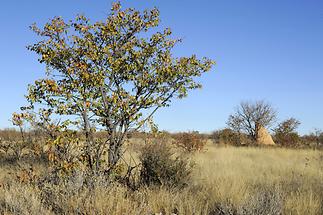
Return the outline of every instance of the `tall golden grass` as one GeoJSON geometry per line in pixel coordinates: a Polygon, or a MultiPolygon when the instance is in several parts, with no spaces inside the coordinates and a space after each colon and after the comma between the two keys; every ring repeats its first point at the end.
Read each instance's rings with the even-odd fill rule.
{"type": "Polygon", "coordinates": [[[284,214],[323,214],[323,155],[322,151],[278,148],[237,148],[231,147],[223,148],[209,147],[206,153],[196,154],[195,159],[199,167],[195,173],[194,180],[196,183],[203,184],[208,190],[210,196],[217,202],[228,204],[235,208],[238,208],[244,205],[253,204],[249,201],[255,201],[255,196],[259,195],[263,195],[267,192],[271,193],[273,198],[277,198],[281,203],[284,214]]]}
{"type": "MultiPolygon", "coordinates": [[[[56,205],[55,207],[48,205],[37,187],[30,184],[19,183],[13,180],[14,173],[17,169],[14,164],[1,163],[0,170],[0,213],[7,214],[114,214],[201,214],[209,215],[214,214],[297,214],[302,215],[323,214],[323,151],[308,149],[261,148],[241,147],[221,147],[208,143],[205,151],[192,154],[192,158],[196,163],[191,182],[188,187],[181,190],[171,189],[164,187],[143,187],[136,191],[131,191],[121,185],[117,184],[108,186],[98,183],[94,190],[85,188],[80,192],[61,195],[72,189],[75,184],[71,184],[66,187],[51,187],[52,195],[56,205]]],[[[39,172],[44,171],[47,165],[39,163],[36,168],[39,172]]],[[[26,162],[20,165],[27,165],[26,162]]]]}

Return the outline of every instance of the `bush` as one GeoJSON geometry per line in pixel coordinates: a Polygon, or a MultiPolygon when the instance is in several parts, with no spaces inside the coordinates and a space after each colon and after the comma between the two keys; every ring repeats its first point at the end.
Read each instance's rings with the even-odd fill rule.
{"type": "Polygon", "coordinates": [[[285,120],[278,124],[278,126],[273,130],[274,132],[274,138],[275,142],[283,146],[292,147],[296,147],[301,143],[301,139],[296,130],[300,124],[300,123],[297,119],[293,118],[288,118],[290,119],[285,120]]]}
{"type": "Polygon", "coordinates": [[[274,136],[274,140],[277,144],[288,147],[298,147],[301,142],[301,140],[300,136],[296,133],[289,133],[287,134],[279,133],[274,136]]]}
{"type": "Polygon", "coordinates": [[[142,167],[140,173],[140,179],[142,184],[147,185],[165,186],[175,188],[173,187],[181,188],[187,185],[188,181],[189,181],[193,165],[190,161],[179,156],[174,155],[171,150],[171,148],[162,143],[153,144],[147,145],[143,147],[139,158],[142,164],[142,167]]]}
{"type": "Polygon", "coordinates": [[[174,136],[175,141],[174,144],[179,147],[184,149],[186,152],[190,152],[201,151],[205,145],[206,143],[206,139],[205,139],[197,132],[187,132],[189,133],[183,132],[185,133],[179,133],[175,135],[174,136]]]}
{"type": "Polygon", "coordinates": [[[241,133],[240,134],[236,132],[231,129],[227,128],[220,130],[218,130],[213,132],[210,137],[213,141],[214,143],[219,144],[225,144],[238,146],[241,145],[251,145],[253,141],[245,134],[241,133]]]}
{"type": "Polygon", "coordinates": [[[320,130],[315,130],[315,131],[310,133],[309,135],[305,135],[301,137],[303,144],[314,148],[321,147],[323,146],[323,132],[320,130]]]}

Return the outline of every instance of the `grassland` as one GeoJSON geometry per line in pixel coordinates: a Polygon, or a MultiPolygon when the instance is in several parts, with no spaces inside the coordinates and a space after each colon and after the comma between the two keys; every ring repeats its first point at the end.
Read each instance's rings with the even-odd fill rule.
{"type": "MultiPolygon", "coordinates": [[[[0,212],[6,214],[149,214],[291,214],[323,214],[323,152],[318,150],[306,149],[263,148],[243,147],[229,147],[219,146],[209,143],[204,151],[189,155],[196,163],[191,182],[186,188],[180,190],[163,187],[143,187],[136,191],[130,191],[122,185],[116,184],[107,186],[103,183],[98,182],[94,191],[85,188],[78,192],[74,192],[77,181],[63,187],[49,185],[47,189],[51,192],[50,199],[46,199],[36,186],[16,181],[17,163],[10,163],[2,161],[0,165],[0,212]]],[[[28,167],[30,162],[34,164],[35,171],[40,173],[45,171],[47,165],[28,160],[20,162],[20,166],[28,167]]]]}

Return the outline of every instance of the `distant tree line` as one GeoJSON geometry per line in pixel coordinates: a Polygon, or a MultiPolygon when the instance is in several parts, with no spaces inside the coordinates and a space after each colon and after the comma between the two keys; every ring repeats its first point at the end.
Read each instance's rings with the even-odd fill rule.
{"type": "Polygon", "coordinates": [[[300,135],[297,130],[301,122],[293,117],[287,119],[280,122],[274,127],[273,126],[277,119],[277,112],[269,103],[264,101],[248,102],[245,101],[240,103],[240,105],[236,107],[234,113],[229,116],[227,123],[228,127],[224,129],[213,132],[211,136],[216,143],[222,143],[236,145],[251,145],[256,143],[258,138],[260,128],[262,127],[268,129],[272,128],[272,136],[275,143],[280,146],[291,147],[319,147],[323,146],[323,133],[321,130],[317,130],[306,135],[300,135]]]}

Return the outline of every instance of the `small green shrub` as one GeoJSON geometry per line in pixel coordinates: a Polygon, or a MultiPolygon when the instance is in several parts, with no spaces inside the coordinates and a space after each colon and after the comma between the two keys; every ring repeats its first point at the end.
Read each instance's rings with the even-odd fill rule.
{"type": "Polygon", "coordinates": [[[190,161],[174,154],[171,150],[171,148],[162,143],[153,144],[147,145],[143,147],[140,156],[140,160],[142,164],[141,172],[140,173],[141,183],[145,185],[151,185],[173,187],[181,188],[186,186],[190,178],[191,173],[193,165],[190,161]]]}

